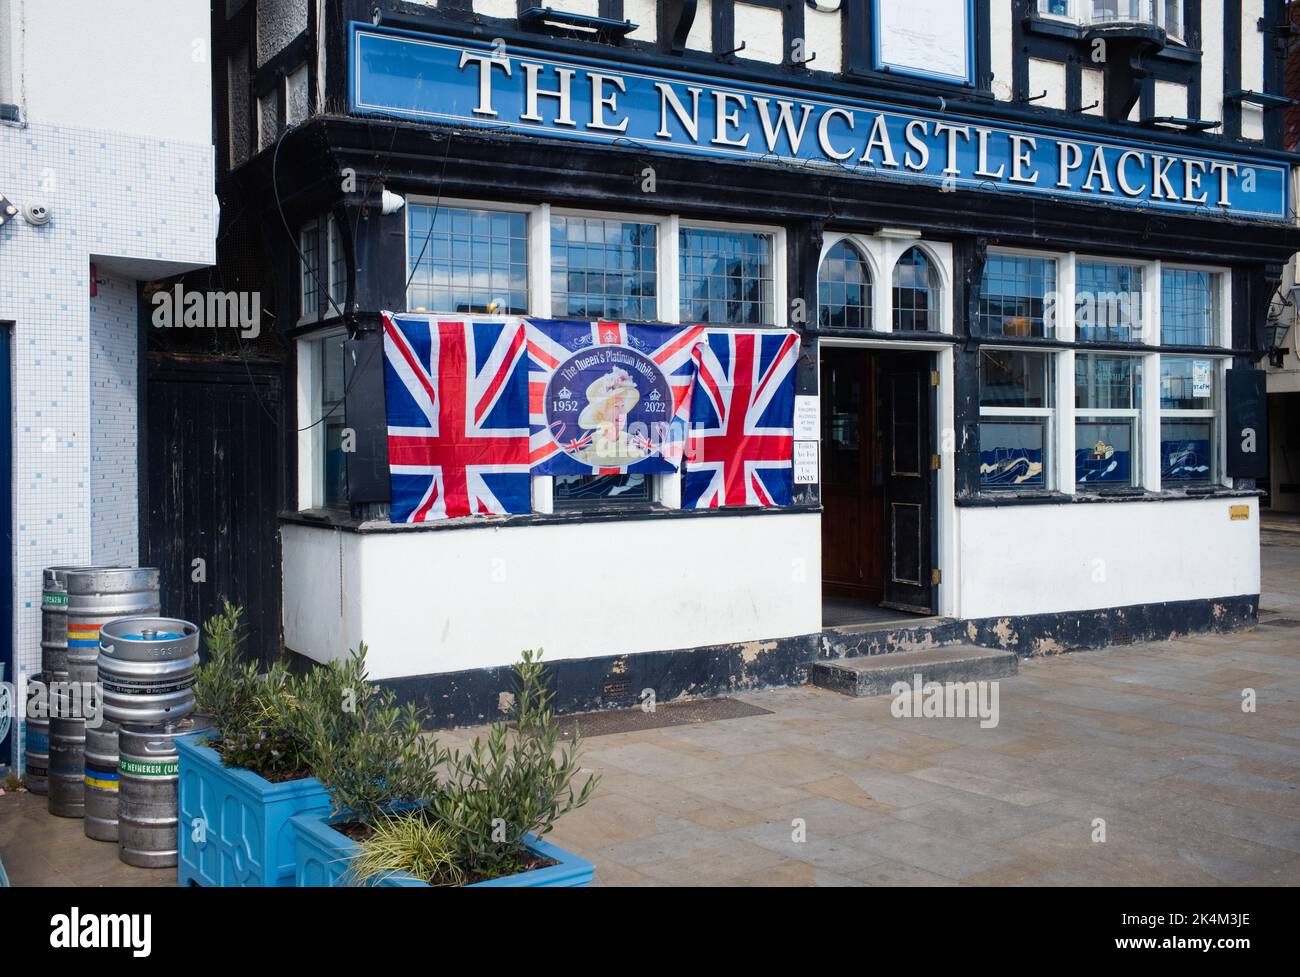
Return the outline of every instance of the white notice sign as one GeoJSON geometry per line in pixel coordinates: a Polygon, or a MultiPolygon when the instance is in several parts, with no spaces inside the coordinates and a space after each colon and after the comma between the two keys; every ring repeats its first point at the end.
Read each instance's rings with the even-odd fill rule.
{"type": "Polygon", "coordinates": [[[1211,397],[1213,362],[1208,360],[1194,360],[1192,366],[1192,398],[1207,398],[1211,397]]]}
{"type": "Polygon", "coordinates": [[[796,395],[794,411],[794,436],[795,440],[820,441],[820,433],[819,396],[810,396],[796,395]]]}
{"type": "Polygon", "coordinates": [[[815,484],[818,480],[818,441],[795,441],[793,458],[794,474],[794,484],[798,485],[809,484],[815,484]]]}

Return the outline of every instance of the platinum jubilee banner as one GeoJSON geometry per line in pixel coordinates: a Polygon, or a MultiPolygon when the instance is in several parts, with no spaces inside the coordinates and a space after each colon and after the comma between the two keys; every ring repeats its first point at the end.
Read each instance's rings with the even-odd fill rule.
{"type": "Polygon", "coordinates": [[[530,320],[527,325],[530,403],[530,467],[535,475],[666,473],[678,470],[684,455],[695,366],[691,349],[705,337],[703,326],[661,326],[603,322],[530,320]]]}

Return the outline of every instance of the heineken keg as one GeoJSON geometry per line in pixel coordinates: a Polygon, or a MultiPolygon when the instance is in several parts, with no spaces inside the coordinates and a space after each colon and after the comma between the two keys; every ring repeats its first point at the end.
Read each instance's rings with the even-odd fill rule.
{"type": "Polygon", "coordinates": [[[84,765],[85,723],[82,719],[51,718],[49,722],[48,809],[51,814],[62,817],[79,818],[84,817],[84,765]]]}
{"type": "Polygon", "coordinates": [[[154,568],[88,568],[66,572],[68,675],[71,682],[93,685],[97,680],[97,660],[99,652],[99,632],[104,624],[117,618],[144,615],[156,615],[159,610],[159,571],[154,568]]]}
{"type": "Polygon", "coordinates": [[[86,837],[102,841],[118,841],[118,726],[105,720],[99,727],[87,727],[85,733],[84,760],[84,829],[86,837]]]}
{"type": "Polygon", "coordinates": [[[211,717],[193,716],[155,728],[122,726],[119,732],[119,858],[128,865],[149,868],[176,867],[178,847],[178,781],[179,761],[175,741],[179,738],[201,733],[211,727],[211,717]]]}
{"type": "Polygon", "coordinates": [[[129,617],[105,624],[100,633],[98,668],[105,718],[120,724],[150,726],[184,718],[194,710],[195,702],[193,688],[198,661],[199,630],[196,625],[183,620],[155,617],[129,617]]]}
{"type": "Polygon", "coordinates": [[[48,789],[49,743],[49,720],[30,718],[25,720],[25,775],[28,790],[34,794],[45,795],[48,789]]]}

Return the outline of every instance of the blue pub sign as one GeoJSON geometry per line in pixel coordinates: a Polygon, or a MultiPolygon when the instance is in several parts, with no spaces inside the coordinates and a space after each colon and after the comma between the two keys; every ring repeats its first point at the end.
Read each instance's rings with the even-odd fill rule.
{"type": "Polygon", "coordinates": [[[1002,192],[1230,218],[1282,221],[1289,217],[1288,167],[1253,155],[1189,152],[1153,141],[1086,139],[1067,130],[990,122],[956,113],[913,109],[774,86],[761,88],[685,72],[635,70],[611,61],[570,56],[563,59],[522,48],[499,49],[480,41],[432,36],[353,23],[350,38],[350,110],[356,114],[387,116],[711,157],[802,165],[886,180],[1002,192]]]}

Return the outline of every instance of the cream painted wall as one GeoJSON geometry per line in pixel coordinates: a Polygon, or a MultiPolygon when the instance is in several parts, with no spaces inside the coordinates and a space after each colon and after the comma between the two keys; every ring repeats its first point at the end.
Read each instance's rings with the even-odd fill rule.
{"type": "Polygon", "coordinates": [[[1260,588],[1258,507],[1254,497],[1170,502],[1084,503],[996,508],[964,508],[959,510],[960,618],[975,618],[1044,612],[1097,609],[1146,603],[1257,594],[1260,588]],[[1251,517],[1243,522],[1229,520],[1230,505],[1248,505],[1251,517]]]}
{"type": "MultiPolygon", "coordinates": [[[[1223,117],[1223,81],[1224,59],[1223,43],[1202,43],[1201,102],[1200,117],[1207,120],[1221,121],[1223,117]]],[[[1202,34],[1204,38],[1223,38],[1224,0],[1202,0],[1202,34]]]]}
{"type": "Polygon", "coordinates": [[[1012,4],[1007,0],[994,0],[990,4],[990,14],[992,89],[995,98],[1002,100],[1010,100],[1013,96],[1013,65],[1015,55],[1012,38],[1012,4]]]}
{"type": "MultiPolygon", "coordinates": [[[[1242,41],[1241,64],[1241,87],[1249,91],[1262,92],[1264,88],[1263,67],[1265,34],[1259,31],[1258,24],[1263,15],[1263,0],[1241,0],[1241,33],[1242,41]]],[[[1241,106],[1241,118],[1242,136],[1248,139],[1262,140],[1264,136],[1264,112],[1260,106],[1243,102],[1241,106]]]]}
{"type": "Polygon", "coordinates": [[[1063,62],[1030,58],[1028,68],[1028,80],[1031,97],[1037,97],[1046,92],[1045,97],[1039,98],[1032,104],[1045,108],[1064,109],[1066,105],[1066,70],[1063,62]]]}
{"type": "Polygon", "coordinates": [[[319,662],[342,656],[364,638],[370,650],[371,675],[377,679],[507,665],[525,648],[544,647],[549,660],[581,658],[794,636],[821,630],[819,515],[792,513],[760,516],[713,515],[676,521],[642,520],[361,534],[293,525],[283,526],[284,638],[286,646],[319,662]]]}
{"type": "Polygon", "coordinates": [[[23,119],[33,123],[136,134],[200,145],[212,145],[209,3],[204,0],[175,0],[149,4],[147,29],[141,29],[141,5],[133,0],[26,0],[9,4],[12,24],[0,25],[0,34],[12,32],[16,41],[14,90],[23,98],[23,119]]]}

